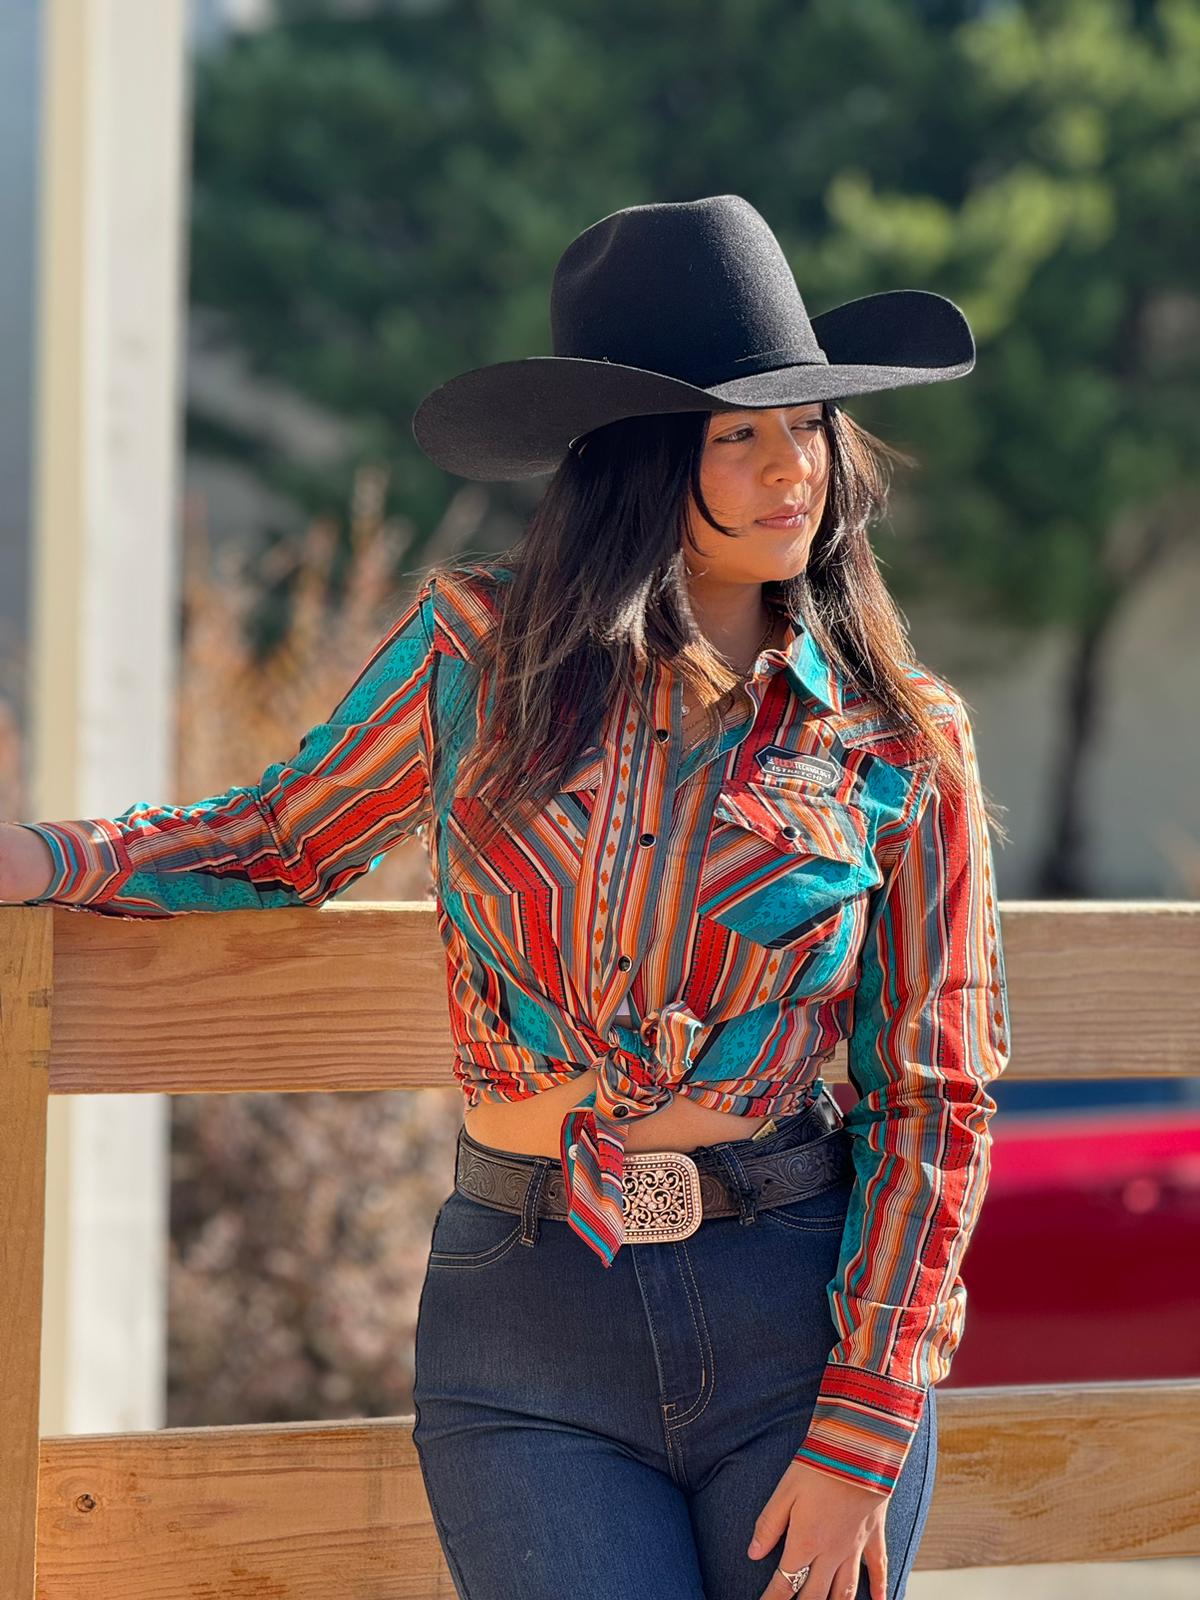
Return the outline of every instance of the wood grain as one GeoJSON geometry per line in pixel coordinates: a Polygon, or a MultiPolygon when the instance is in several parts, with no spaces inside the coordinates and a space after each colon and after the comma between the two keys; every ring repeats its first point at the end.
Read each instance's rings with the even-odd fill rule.
{"type": "Polygon", "coordinates": [[[0,1251],[0,1595],[25,1600],[34,1593],[44,1240],[46,1131],[51,1025],[54,920],[45,908],[23,908],[20,917],[9,919],[0,931],[0,1216],[3,1226],[3,1247],[0,1251]]]}
{"type": "MultiPolygon", "coordinates": [[[[216,1600],[220,1597],[316,1600],[342,1594],[360,1600],[452,1600],[455,1592],[433,1530],[408,1418],[348,1422],[170,1430],[148,1434],[51,1438],[42,1441],[38,1600],[216,1600]]],[[[1199,1381],[939,1391],[939,1460],[933,1503],[916,1564],[921,1569],[1200,1556],[1200,1385],[1199,1381]]]]}
{"type": "MultiPolygon", "coordinates": [[[[45,1600],[322,1600],[334,1593],[369,1600],[453,1600],[406,1419],[197,1429],[37,1440],[46,1093],[314,1091],[443,1086],[452,1081],[445,964],[433,904],[357,903],[307,910],[117,919],[55,908],[0,908],[0,1192],[7,1245],[0,1266],[0,1327],[5,1365],[0,1394],[0,1593],[25,1599],[45,1600]]],[[[916,1565],[925,1569],[1200,1556],[1200,1380],[1091,1385],[939,1390],[939,1461],[933,1506],[916,1565]]],[[[1200,906],[1190,903],[1006,902],[1001,907],[1013,1029],[1011,1075],[1034,1079],[1200,1074],[1200,906]]],[[[844,1051],[826,1077],[845,1079],[844,1051]]]]}
{"type": "MultiPolygon", "coordinates": [[[[452,1051],[446,993],[446,964],[432,904],[359,903],[313,909],[186,914],[165,919],[116,919],[55,908],[55,1021],[50,1088],[56,1093],[364,1090],[445,1086],[451,1082],[452,1051]]],[[[1200,903],[1004,902],[1001,913],[1013,1032],[1009,1077],[1040,1078],[1165,1076],[1200,1072],[1200,903]]],[[[825,1074],[828,1081],[846,1081],[844,1045],[825,1074]]]]}

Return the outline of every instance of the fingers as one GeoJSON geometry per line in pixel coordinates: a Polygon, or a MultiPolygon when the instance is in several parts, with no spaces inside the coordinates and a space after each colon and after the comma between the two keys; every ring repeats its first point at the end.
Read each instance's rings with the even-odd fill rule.
{"type": "MultiPolygon", "coordinates": [[[[851,1561],[845,1561],[836,1568],[827,1592],[828,1600],[856,1600],[859,1590],[859,1577],[862,1561],[861,1552],[851,1561]]],[[[810,1586],[806,1583],[801,1592],[807,1600],[806,1592],[810,1586]]],[[[822,1592],[819,1588],[813,1592],[819,1596],[822,1592]]],[[[870,1600],[875,1600],[874,1591],[870,1600]]],[[[816,1576],[815,1567],[812,1576],[816,1576]]]]}
{"type": "MultiPolygon", "coordinates": [[[[805,1600],[857,1600],[860,1570],[864,1563],[864,1554],[861,1550],[854,1558],[836,1565],[830,1560],[817,1556],[809,1556],[810,1571],[797,1592],[805,1600]]],[[[806,1565],[805,1558],[784,1551],[760,1600],[783,1600],[794,1593],[790,1581],[783,1576],[783,1571],[795,1573],[806,1565]]],[[[868,1568],[871,1584],[871,1600],[887,1600],[885,1570],[882,1579],[883,1587],[877,1587],[876,1569],[868,1568]]]]}
{"type": "Polygon", "coordinates": [[[870,1592],[871,1600],[888,1600],[888,1580],[886,1547],[883,1537],[870,1541],[864,1552],[863,1561],[867,1568],[870,1581],[870,1592]]]}
{"type": "Polygon", "coordinates": [[[813,1564],[807,1578],[802,1578],[799,1590],[794,1592],[790,1581],[783,1576],[783,1570],[794,1573],[802,1569],[806,1563],[802,1557],[792,1558],[785,1553],[780,1559],[760,1600],[780,1600],[798,1593],[806,1598],[815,1594],[823,1598],[823,1591],[813,1585],[819,1580],[817,1565],[813,1564]]]}
{"type": "Polygon", "coordinates": [[[756,1520],[747,1554],[752,1559],[757,1559],[771,1549],[782,1538],[788,1529],[790,1507],[773,1495],[756,1520]]]}

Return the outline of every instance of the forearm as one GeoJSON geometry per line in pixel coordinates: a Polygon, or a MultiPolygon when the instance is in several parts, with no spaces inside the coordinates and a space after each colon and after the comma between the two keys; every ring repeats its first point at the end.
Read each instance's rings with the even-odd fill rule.
{"type": "Polygon", "coordinates": [[[0,903],[39,901],[120,917],[155,917],[185,912],[318,906],[366,872],[397,841],[430,821],[429,751],[433,740],[429,691],[435,659],[432,579],[427,581],[380,641],[329,719],[308,729],[290,760],[272,763],[257,781],[186,805],[136,803],[115,816],[0,824],[0,903]]]}
{"type": "Polygon", "coordinates": [[[969,720],[961,708],[949,730],[959,742],[968,781],[959,792],[932,780],[865,938],[848,1050],[847,1073],[859,1096],[845,1118],[854,1140],[856,1179],[836,1273],[826,1292],[837,1335],[799,1458],[824,1471],[891,1493],[916,1431],[928,1388],[946,1377],[965,1322],[966,1292],[960,1269],[986,1193],[990,1169],[990,1120],[997,1106],[988,1088],[1007,1066],[1010,1036],[1005,967],[994,884],[994,864],[969,720]]]}
{"type": "Polygon", "coordinates": [[[19,904],[39,899],[50,885],[54,874],[54,863],[49,847],[41,836],[16,822],[0,821],[0,903],[19,904]]]}

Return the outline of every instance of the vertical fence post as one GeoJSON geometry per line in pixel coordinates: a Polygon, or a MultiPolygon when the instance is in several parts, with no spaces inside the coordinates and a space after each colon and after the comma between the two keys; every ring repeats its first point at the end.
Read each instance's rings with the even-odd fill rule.
{"type": "Polygon", "coordinates": [[[0,1286],[0,1593],[15,1600],[33,1600],[36,1574],[36,1527],[39,1456],[39,1410],[45,1204],[46,1130],[53,978],[53,910],[47,907],[0,907],[0,1286]]]}

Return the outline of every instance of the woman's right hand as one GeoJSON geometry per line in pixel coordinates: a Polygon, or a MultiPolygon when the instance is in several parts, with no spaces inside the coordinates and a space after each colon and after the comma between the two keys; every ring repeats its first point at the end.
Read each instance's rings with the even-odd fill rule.
{"type": "Polygon", "coordinates": [[[48,845],[39,834],[17,823],[0,821],[0,903],[21,903],[39,898],[49,886],[54,876],[54,861],[48,845]]]}

